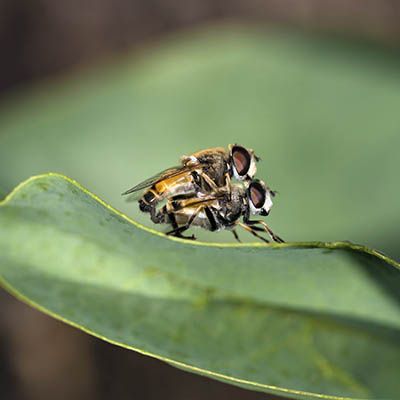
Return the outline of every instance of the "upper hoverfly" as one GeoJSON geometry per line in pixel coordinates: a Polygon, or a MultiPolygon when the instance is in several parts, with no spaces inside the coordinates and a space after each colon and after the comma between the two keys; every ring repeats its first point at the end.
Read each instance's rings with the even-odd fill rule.
{"type": "Polygon", "coordinates": [[[165,217],[157,211],[157,205],[162,201],[166,199],[179,196],[184,197],[200,197],[217,190],[222,187],[226,187],[226,192],[229,192],[230,182],[232,177],[240,181],[244,181],[252,179],[256,172],[256,163],[259,159],[252,150],[236,144],[234,145],[229,145],[228,149],[218,147],[203,150],[181,158],[181,165],[163,171],[131,188],[123,193],[124,196],[144,189],[146,190],[139,200],[139,207],[141,211],[150,213],[151,219],[154,223],[162,223],[165,217]]]}
{"type": "MultiPolygon", "coordinates": [[[[267,216],[273,204],[272,199],[275,195],[274,191],[270,190],[268,186],[261,180],[251,180],[247,186],[236,184],[232,184],[229,190],[225,188],[219,188],[213,192],[201,198],[193,197],[185,199],[179,197],[170,199],[165,206],[162,207],[159,213],[163,223],[170,223],[173,229],[166,234],[182,237],[182,233],[192,226],[199,226],[210,231],[218,231],[224,229],[230,230],[233,234],[236,240],[240,241],[236,229],[239,226],[263,241],[268,242],[259,232],[267,233],[273,241],[280,243],[285,242],[272,231],[264,221],[260,220],[251,220],[249,216],[254,215],[267,216]],[[243,222],[239,221],[243,216],[243,222]]],[[[196,239],[193,235],[186,238],[196,239]]]]}

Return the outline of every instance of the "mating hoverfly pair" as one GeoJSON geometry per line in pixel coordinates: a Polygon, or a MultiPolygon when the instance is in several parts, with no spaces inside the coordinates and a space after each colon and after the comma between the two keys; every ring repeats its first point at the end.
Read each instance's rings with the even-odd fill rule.
{"type": "Polygon", "coordinates": [[[194,235],[188,237],[182,234],[192,226],[198,226],[210,231],[218,231],[226,228],[232,232],[236,240],[241,242],[235,229],[239,226],[265,242],[270,242],[258,233],[265,231],[274,242],[284,242],[279,236],[275,235],[265,222],[261,220],[251,220],[250,215],[258,215],[267,216],[272,206],[272,199],[276,194],[262,181],[254,178],[257,169],[256,164],[259,160],[252,150],[235,144],[229,146],[227,150],[223,148],[214,148],[203,150],[181,158],[181,166],[170,168],[146,180],[123,193],[125,195],[145,190],[138,202],[141,211],[149,213],[152,221],[157,224],[170,224],[172,229],[166,234],[189,239],[196,239],[194,235]]]}

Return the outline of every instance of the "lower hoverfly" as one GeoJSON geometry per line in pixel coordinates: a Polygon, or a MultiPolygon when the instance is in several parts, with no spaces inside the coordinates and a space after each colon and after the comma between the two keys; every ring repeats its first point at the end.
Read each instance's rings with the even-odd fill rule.
{"type": "Polygon", "coordinates": [[[157,211],[157,205],[165,199],[175,196],[196,196],[202,193],[205,194],[225,186],[229,192],[230,182],[232,177],[240,181],[244,181],[252,179],[256,172],[256,163],[259,159],[252,150],[236,144],[234,145],[229,145],[228,149],[218,147],[203,150],[181,158],[181,165],[163,171],[131,188],[123,193],[123,195],[131,194],[141,190],[146,189],[144,193],[139,200],[139,207],[141,211],[150,213],[151,219],[154,223],[161,223],[160,215],[157,211]]]}
{"type": "MultiPolygon", "coordinates": [[[[193,197],[177,196],[170,199],[165,206],[162,207],[158,213],[158,218],[161,223],[167,223],[171,224],[173,229],[166,234],[184,238],[183,233],[192,226],[199,226],[210,231],[218,231],[224,229],[230,230],[237,241],[241,242],[235,228],[241,227],[263,241],[270,242],[258,233],[261,232],[267,233],[273,241],[280,243],[285,242],[281,238],[274,233],[264,221],[260,220],[251,220],[250,215],[258,215],[267,216],[273,204],[272,200],[276,192],[270,190],[266,184],[260,180],[253,180],[245,187],[239,184],[232,184],[230,189],[220,188],[209,194],[199,197],[193,197]],[[243,217],[242,221],[239,220],[243,217]]],[[[195,239],[194,235],[185,238],[195,239]]]]}

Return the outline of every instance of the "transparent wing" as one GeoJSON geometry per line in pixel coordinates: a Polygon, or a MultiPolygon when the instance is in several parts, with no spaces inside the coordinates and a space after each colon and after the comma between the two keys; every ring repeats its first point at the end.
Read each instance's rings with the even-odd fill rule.
{"type": "Polygon", "coordinates": [[[198,168],[198,165],[191,165],[189,166],[183,166],[173,167],[160,172],[157,174],[149,178],[135,186],[122,193],[122,195],[127,195],[144,189],[153,185],[154,184],[166,179],[176,176],[184,172],[190,172],[198,168]]]}

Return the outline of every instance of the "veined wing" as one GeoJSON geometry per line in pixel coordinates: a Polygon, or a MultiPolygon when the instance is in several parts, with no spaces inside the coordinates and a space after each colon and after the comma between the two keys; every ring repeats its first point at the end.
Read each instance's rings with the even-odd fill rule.
{"type": "Polygon", "coordinates": [[[190,172],[198,168],[199,164],[198,165],[194,165],[173,167],[160,172],[157,174],[149,178],[135,186],[122,193],[124,195],[130,194],[144,189],[153,185],[154,184],[166,179],[173,177],[185,172],[190,172]]]}

